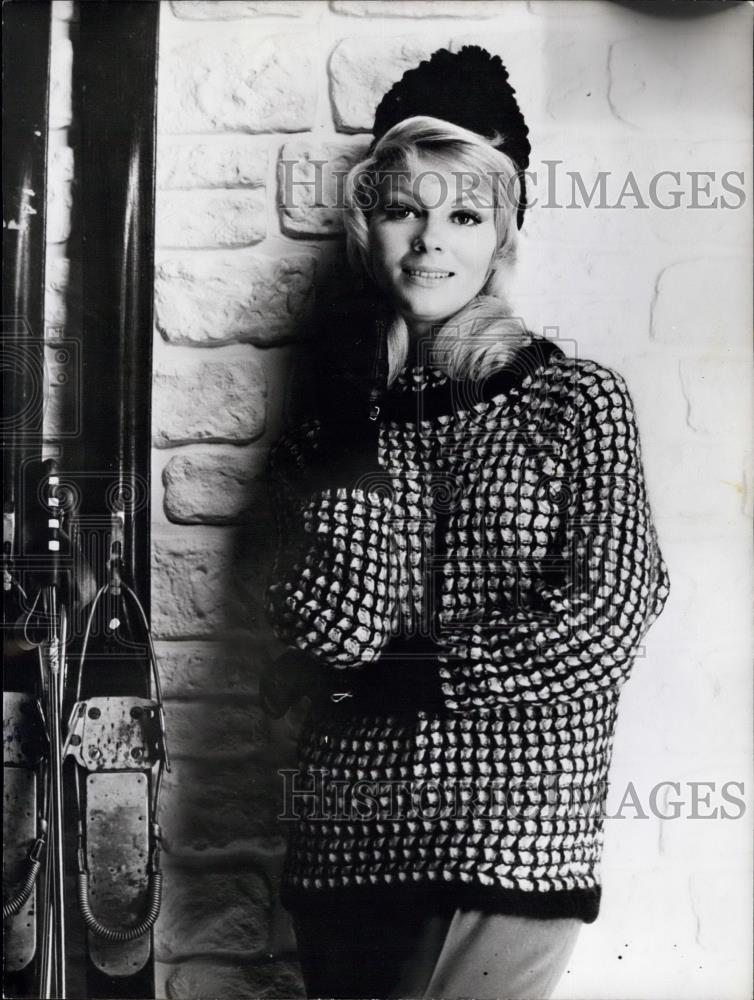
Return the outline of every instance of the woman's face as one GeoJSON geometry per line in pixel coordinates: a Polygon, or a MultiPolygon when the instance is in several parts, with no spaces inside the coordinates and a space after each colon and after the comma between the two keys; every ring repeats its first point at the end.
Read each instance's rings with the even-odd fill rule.
{"type": "Polygon", "coordinates": [[[497,234],[489,187],[485,184],[473,195],[463,188],[472,189],[469,170],[453,170],[425,157],[419,163],[415,172],[397,172],[384,179],[378,188],[379,200],[369,219],[369,253],[373,272],[377,282],[406,322],[412,336],[419,336],[451,317],[480,292],[488,279],[497,245],[497,234]]]}

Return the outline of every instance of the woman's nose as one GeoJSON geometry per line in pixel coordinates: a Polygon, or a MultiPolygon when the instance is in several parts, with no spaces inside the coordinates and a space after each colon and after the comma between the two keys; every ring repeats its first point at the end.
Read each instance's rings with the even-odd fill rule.
{"type": "Polygon", "coordinates": [[[421,252],[442,251],[443,247],[443,241],[439,231],[439,227],[431,222],[427,222],[421,232],[416,234],[412,242],[412,246],[415,252],[421,252]]]}

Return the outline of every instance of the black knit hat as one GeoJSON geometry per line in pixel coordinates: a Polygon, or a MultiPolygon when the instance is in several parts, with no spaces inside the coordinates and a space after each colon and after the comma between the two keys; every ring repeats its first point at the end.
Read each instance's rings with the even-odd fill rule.
{"type": "Polygon", "coordinates": [[[372,148],[387,131],[399,122],[414,116],[427,116],[444,120],[489,137],[499,133],[505,138],[495,147],[510,157],[517,167],[521,190],[517,221],[521,229],[526,202],[524,170],[528,167],[531,149],[527,127],[501,59],[478,46],[463,46],[457,54],[440,48],[427,60],[407,72],[382,98],[375,115],[372,148]]]}

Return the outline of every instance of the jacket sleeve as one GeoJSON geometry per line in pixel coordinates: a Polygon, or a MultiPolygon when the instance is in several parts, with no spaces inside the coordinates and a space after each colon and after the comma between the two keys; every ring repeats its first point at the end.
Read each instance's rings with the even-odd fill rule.
{"type": "Polygon", "coordinates": [[[645,489],[638,436],[632,403],[624,381],[612,371],[591,364],[578,382],[573,406],[568,407],[566,481],[554,484],[562,499],[562,529],[549,571],[536,576],[532,598],[504,610],[486,608],[482,620],[460,631],[454,624],[452,608],[440,612],[442,644],[448,651],[440,666],[443,691],[449,709],[462,710],[498,703],[533,703],[577,699],[623,683],[627,679],[642,639],[662,610],[669,591],[667,568],[661,555],[645,489]]]}
{"type": "Polygon", "coordinates": [[[358,487],[353,485],[314,488],[306,475],[307,453],[316,439],[317,427],[313,424],[281,439],[270,455],[270,482],[279,525],[279,540],[272,581],[267,592],[267,613],[277,637],[291,647],[302,651],[323,663],[339,669],[357,669],[377,659],[391,636],[394,617],[397,613],[397,563],[390,522],[392,499],[385,483],[371,480],[358,487]]]}

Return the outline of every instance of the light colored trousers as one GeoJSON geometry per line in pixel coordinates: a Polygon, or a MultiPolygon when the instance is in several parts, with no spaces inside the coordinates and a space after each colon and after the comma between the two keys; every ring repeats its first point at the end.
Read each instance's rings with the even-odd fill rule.
{"type": "Polygon", "coordinates": [[[309,998],[380,998],[384,1000],[445,998],[483,1000],[547,1000],[564,972],[583,922],[575,918],[544,919],[487,913],[471,909],[457,909],[441,913],[413,913],[384,907],[374,910],[326,906],[319,912],[293,914],[300,960],[309,998]]]}

